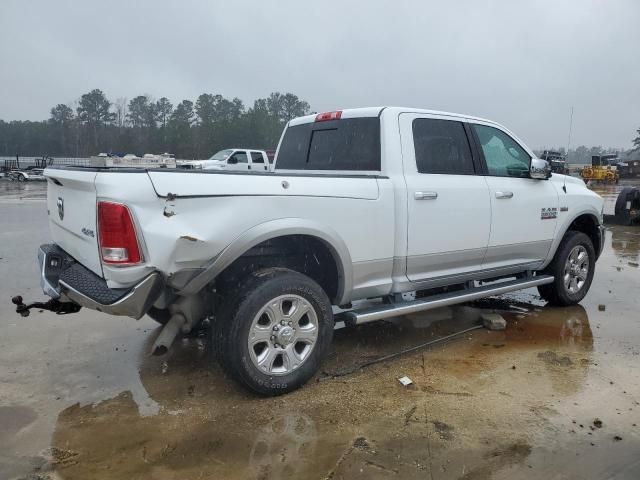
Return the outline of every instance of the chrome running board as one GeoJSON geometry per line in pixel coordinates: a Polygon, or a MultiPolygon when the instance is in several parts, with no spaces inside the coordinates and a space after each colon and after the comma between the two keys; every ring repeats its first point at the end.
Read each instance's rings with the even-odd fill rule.
{"type": "Polygon", "coordinates": [[[423,311],[471,301],[486,297],[551,283],[554,281],[554,277],[549,275],[537,275],[537,276],[489,285],[470,288],[459,291],[439,294],[413,301],[382,305],[368,308],[358,311],[354,310],[342,313],[346,318],[345,323],[351,325],[357,325],[387,318],[415,313],[423,311]]]}

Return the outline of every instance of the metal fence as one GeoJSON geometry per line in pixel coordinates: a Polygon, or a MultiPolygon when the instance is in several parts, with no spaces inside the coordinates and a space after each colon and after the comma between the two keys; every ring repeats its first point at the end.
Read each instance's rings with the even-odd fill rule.
{"type": "Polygon", "coordinates": [[[39,156],[0,156],[0,171],[6,171],[14,169],[21,169],[31,167],[43,167],[51,165],[90,166],[90,159],[87,157],[61,157],[39,156]]]}

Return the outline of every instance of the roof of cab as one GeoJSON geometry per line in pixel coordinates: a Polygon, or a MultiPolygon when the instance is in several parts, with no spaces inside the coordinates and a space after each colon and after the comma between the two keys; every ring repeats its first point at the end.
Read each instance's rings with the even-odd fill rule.
{"type": "MultiPolygon", "coordinates": [[[[376,107],[369,107],[345,109],[341,110],[341,118],[376,117],[381,115],[383,111],[396,114],[403,113],[414,113],[446,116],[493,123],[498,123],[487,119],[463,114],[418,108],[406,107],[382,106],[376,107]]],[[[295,118],[290,121],[288,125],[293,126],[301,124],[310,123],[315,121],[317,113],[295,118]]]]}

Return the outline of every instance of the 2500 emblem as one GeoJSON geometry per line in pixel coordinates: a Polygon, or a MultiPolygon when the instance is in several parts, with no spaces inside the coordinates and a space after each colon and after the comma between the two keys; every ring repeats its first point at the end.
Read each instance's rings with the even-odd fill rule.
{"type": "Polygon", "coordinates": [[[95,237],[94,231],[83,227],[81,230],[82,233],[87,236],[93,238],[95,237]]]}
{"type": "Polygon", "coordinates": [[[547,219],[553,219],[557,218],[557,207],[550,207],[548,208],[542,208],[541,211],[541,218],[542,220],[547,219]]]}

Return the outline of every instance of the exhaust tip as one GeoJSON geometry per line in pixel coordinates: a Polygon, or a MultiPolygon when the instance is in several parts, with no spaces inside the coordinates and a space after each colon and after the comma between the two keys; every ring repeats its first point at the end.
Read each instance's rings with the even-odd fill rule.
{"type": "Polygon", "coordinates": [[[169,348],[164,345],[159,345],[152,351],[152,355],[157,356],[161,356],[167,353],[169,348]]]}
{"type": "Polygon", "coordinates": [[[182,327],[185,323],[185,318],[180,312],[172,316],[169,321],[165,324],[153,345],[151,351],[152,355],[157,356],[166,354],[177,336],[180,332],[182,327]]]}

